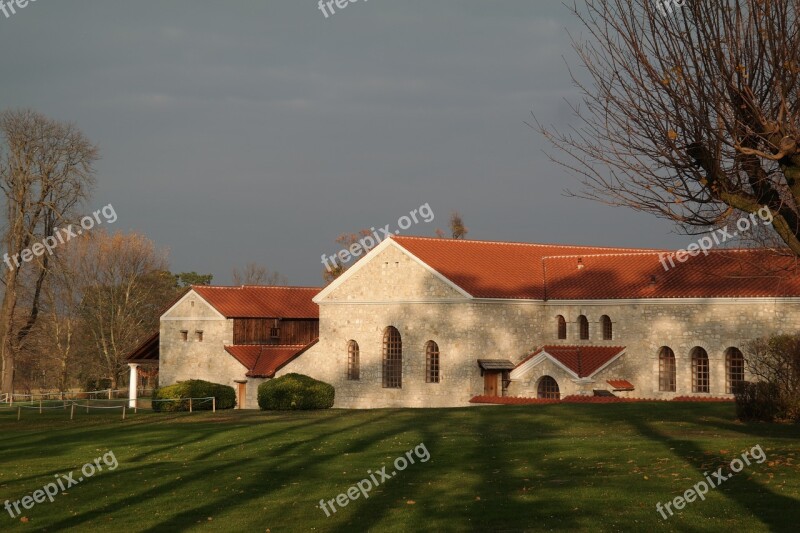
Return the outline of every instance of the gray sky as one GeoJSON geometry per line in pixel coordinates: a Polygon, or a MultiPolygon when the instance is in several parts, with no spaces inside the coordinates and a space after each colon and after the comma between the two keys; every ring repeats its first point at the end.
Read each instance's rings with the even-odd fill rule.
{"type": "Polygon", "coordinates": [[[404,231],[408,235],[433,235],[436,227],[446,228],[450,211],[461,211],[472,239],[683,248],[688,238],[672,233],[672,224],[628,210],[563,196],[564,188],[577,188],[577,180],[547,160],[543,138],[524,124],[532,110],[542,121],[564,126],[572,119],[563,98],[575,100],[566,65],[579,69],[566,32],[581,32],[564,7],[556,0],[455,1],[451,0],[360,0],[326,19],[313,0],[179,0],[159,1],[39,0],[7,18],[0,13],[0,108],[31,107],[53,118],[74,121],[102,150],[93,209],[112,202],[119,217],[114,229],[140,231],[170,251],[172,271],[212,272],[216,283],[229,283],[231,267],[255,260],[285,274],[293,284],[321,285],[321,253],[334,254],[339,233],[389,224],[427,202],[437,218],[404,231]]]}

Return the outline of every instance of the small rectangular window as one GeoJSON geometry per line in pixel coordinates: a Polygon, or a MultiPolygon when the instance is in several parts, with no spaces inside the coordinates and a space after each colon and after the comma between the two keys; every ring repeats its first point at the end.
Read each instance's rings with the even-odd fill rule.
{"type": "Polygon", "coordinates": [[[181,330],[180,332],[182,341],[187,341],[188,339],[188,330],[181,330]]]}
{"type": "Polygon", "coordinates": [[[199,330],[195,331],[196,340],[199,342],[202,342],[203,340],[203,332],[204,331],[199,330]]]}

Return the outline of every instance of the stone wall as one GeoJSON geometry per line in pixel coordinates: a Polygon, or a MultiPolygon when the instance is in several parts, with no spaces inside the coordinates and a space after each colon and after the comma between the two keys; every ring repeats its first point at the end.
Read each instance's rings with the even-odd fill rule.
{"type": "Polygon", "coordinates": [[[264,380],[245,377],[247,369],[224,349],[225,344],[231,344],[233,336],[233,320],[224,318],[202,299],[191,292],[160,318],[160,341],[159,384],[163,386],[191,379],[199,379],[231,386],[238,392],[237,380],[247,380],[244,408],[257,408],[257,386],[264,380]],[[203,341],[198,341],[196,337],[196,331],[203,331],[203,341]],[[181,331],[187,331],[187,341],[182,340],[181,331]]]}
{"type": "MultiPolygon", "coordinates": [[[[628,379],[636,388],[627,396],[668,399],[677,396],[725,396],[725,350],[731,346],[744,350],[746,341],[771,334],[796,333],[800,327],[800,299],[710,299],[562,302],[557,301],[471,300],[391,242],[360,263],[320,303],[320,340],[315,346],[277,372],[278,376],[296,371],[330,383],[336,388],[336,407],[347,408],[465,406],[471,397],[483,394],[483,383],[477,359],[505,359],[518,363],[539,346],[550,344],[626,346],[624,355],[589,381],[578,381],[552,362],[544,361],[509,386],[509,395],[535,396],[539,379],[546,374],[557,380],[562,395],[591,394],[592,389],[610,389],[607,379],[628,379]],[[402,389],[382,388],[383,335],[388,325],[399,329],[403,346],[402,389]],[[710,394],[693,393],[690,353],[695,345],[707,350],[710,366],[710,394]],[[673,392],[658,391],[658,351],[668,345],[676,354],[677,390],[673,392]],[[432,339],[440,349],[441,382],[425,382],[425,344],[432,339]],[[358,341],[360,356],[360,380],[352,381],[346,377],[349,340],[358,341]],[[607,314],[613,322],[613,339],[603,341],[599,317],[607,314]],[[589,340],[578,340],[577,317],[582,314],[589,318],[589,340]],[[568,339],[557,340],[556,316],[560,314],[568,321],[568,339]]],[[[232,341],[232,320],[226,320],[192,292],[161,319],[161,384],[196,378],[236,386],[235,380],[245,379],[246,369],[222,348],[232,341]],[[203,342],[195,341],[195,330],[203,330],[203,342]],[[180,330],[188,330],[188,341],[181,341],[180,330]]],[[[262,379],[248,379],[246,407],[257,408],[257,387],[262,379]]]]}
{"type": "Polygon", "coordinates": [[[472,396],[483,394],[483,383],[477,359],[507,359],[517,363],[541,345],[552,344],[626,346],[626,353],[591,381],[578,383],[562,369],[549,362],[542,363],[509,387],[510,395],[535,396],[538,379],[549,374],[558,381],[562,395],[589,393],[594,389],[612,389],[605,381],[616,378],[631,381],[637,389],[625,396],[655,398],[682,396],[726,396],[725,351],[729,346],[744,350],[745,341],[769,334],[797,332],[800,322],[800,300],[742,299],[548,302],[469,300],[395,246],[388,246],[370,259],[320,302],[320,342],[279,373],[301,372],[336,386],[336,407],[361,408],[404,406],[411,407],[464,406],[472,396]],[[403,343],[403,385],[401,389],[382,388],[382,340],[387,325],[399,329],[403,343]],[[698,345],[708,352],[710,369],[710,394],[692,393],[690,350],[698,345]],[[668,345],[676,354],[677,390],[673,392],[658,391],[658,350],[668,345]],[[425,344],[429,339],[437,342],[441,355],[441,384],[425,383],[425,344]],[[346,380],[347,344],[352,339],[359,343],[361,380],[346,380]],[[578,340],[577,316],[583,313],[589,321],[590,340],[578,340]],[[613,338],[604,342],[599,321],[602,315],[609,315],[613,324],[613,338]],[[568,321],[568,339],[557,340],[556,317],[560,313],[568,321]]]}

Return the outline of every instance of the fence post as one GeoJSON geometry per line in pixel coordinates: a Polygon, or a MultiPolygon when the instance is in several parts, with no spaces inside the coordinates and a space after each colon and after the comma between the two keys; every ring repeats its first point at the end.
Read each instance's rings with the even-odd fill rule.
{"type": "Polygon", "coordinates": [[[216,413],[216,398],[214,397],[212,397],[212,412],[216,413]]]}
{"type": "Polygon", "coordinates": [[[108,399],[111,400],[112,398],[112,390],[110,387],[108,390],[108,399]]]}
{"type": "Polygon", "coordinates": [[[21,407],[18,407],[18,416],[17,420],[19,421],[21,416],[21,407]]]}
{"type": "Polygon", "coordinates": [[[39,404],[39,414],[42,414],[42,400],[40,397],[39,404]]]}
{"type": "Polygon", "coordinates": [[[138,413],[138,398],[134,403],[134,412],[135,414],[138,413]]]}
{"type": "Polygon", "coordinates": [[[189,398],[189,412],[192,413],[193,411],[192,402],[192,398],[189,398]]]}
{"type": "Polygon", "coordinates": [[[126,408],[127,406],[123,404],[122,409],[122,420],[125,420],[126,416],[126,408]]]}
{"type": "Polygon", "coordinates": [[[71,405],[71,413],[70,420],[73,420],[74,418],[75,405],[73,402],[71,405]]]}

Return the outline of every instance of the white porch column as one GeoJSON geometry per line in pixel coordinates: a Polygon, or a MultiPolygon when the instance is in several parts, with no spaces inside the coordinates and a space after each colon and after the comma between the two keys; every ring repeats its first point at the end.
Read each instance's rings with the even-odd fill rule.
{"type": "Polygon", "coordinates": [[[129,408],[135,408],[137,399],[138,389],[138,364],[130,363],[129,365],[130,369],[129,386],[129,408]]]}

